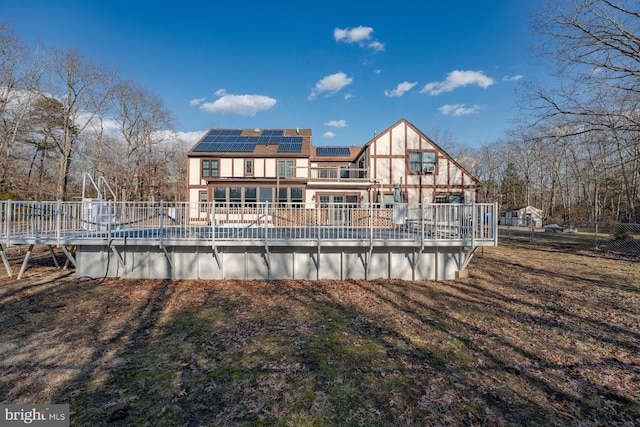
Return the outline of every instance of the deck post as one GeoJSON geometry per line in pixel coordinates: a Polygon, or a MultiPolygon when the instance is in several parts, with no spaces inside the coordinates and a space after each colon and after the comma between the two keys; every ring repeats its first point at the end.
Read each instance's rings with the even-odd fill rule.
{"type": "Polygon", "coordinates": [[[30,244],[24,259],[20,270],[16,279],[20,281],[27,267],[29,259],[31,255],[34,244],[30,244]]]}
{"type": "Polygon", "coordinates": [[[63,251],[67,258],[67,261],[71,262],[71,263],[77,270],[77,264],[73,256],[64,245],[62,246],[61,247],[62,251],[63,251]]]}
{"type": "MultiPolygon", "coordinates": [[[[471,240],[472,238],[471,245],[473,247],[475,247],[475,241],[476,227],[474,227],[474,223],[475,223],[477,227],[477,224],[481,224],[482,218],[479,218],[481,220],[479,221],[474,217],[476,216],[478,212],[477,211],[475,201],[472,205],[472,209],[471,224],[470,223],[471,231],[471,240]]],[[[482,217],[484,215],[479,215],[479,217],[482,217]]]]}
{"type": "Polygon", "coordinates": [[[7,208],[5,213],[6,229],[6,234],[7,242],[6,240],[7,247],[11,247],[11,226],[12,210],[11,208],[12,202],[11,200],[7,200],[7,208]]]}
{"type": "MultiPolygon", "coordinates": [[[[163,229],[163,218],[164,214],[163,207],[163,200],[160,200],[160,204],[159,223],[159,247],[160,249],[164,249],[163,242],[162,243],[163,229]]],[[[166,250],[165,253],[166,255],[166,250]]]]}
{"type": "Polygon", "coordinates": [[[55,268],[60,268],[59,264],[57,261],[52,245],[48,245],[49,250],[55,266],[57,267],[55,268]]]}
{"type": "Polygon", "coordinates": [[[56,213],[56,239],[57,247],[61,247],[61,218],[62,200],[59,199],[57,202],[56,213]]]}
{"type": "Polygon", "coordinates": [[[2,246],[2,244],[0,244],[0,256],[2,259],[3,263],[8,275],[8,277],[13,277],[12,271],[8,260],[5,252],[2,246]]]}
{"type": "Polygon", "coordinates": [[[492,217],[492,224],[494,236],[494,246],[498,246],[498,203],[494,202],[492,217]]]}

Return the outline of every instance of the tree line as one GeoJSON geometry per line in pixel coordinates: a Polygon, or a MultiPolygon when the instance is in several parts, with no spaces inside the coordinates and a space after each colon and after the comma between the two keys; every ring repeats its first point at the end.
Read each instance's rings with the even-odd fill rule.
{"type": "MultiPolygon", "coordinates": [[[[549,0],[544,7],[532,12],[533,32],[538,35],[537,57],[550,79],[544,83],[530,82],[522,85],[519,92],[519,121],[499,140],[475,149],[459,145],[449,132],[436,130],[430,136],[482,182],[479,201],[497,201],[501,207],[531,205],[541,208],[550,221],[568,222],[573,220],[638,222],[640,218],[640,14],[636,0],[549,0]]],[[[79,196],[82,172],[105,177],[116,190],[119,200],[185,200],[186,146],[173,133],[173,118],[161,99],[130,80],[122,80],[115,71],[85,58],[80,52],[28,47],[13,33],[8,25],[0,24],[0,198],[67,199],[79,196]]]]}
{"type": "Polygon", "coordinates": [[[532,26],[540,41],[535,48],[540,65],[550,77],[546,83],[530,82],[519,88],[519,120],[503,139],[473,150],[452,144],[453,154],[483,182],[480,198],[485,201],[498,201],[501,206],[533,205],[543,210],[549,221],[593,221],[640,222],[640,12],[636,0],[550,0],[541,8],[532,12],[532,26]]]}
{"type": "Polygon", "coordinates": [[[79,198],[85,173],[105,177],[117,194],[118,200],[181,200],[184,196],[184,178],[186,174],[185,143],[177,139],[172,131],[174,119],[161,99],[133,81],[121,78],[116,70],[89,60],[78,51],[27,45],[15,35],[8,24],[0,22],[0,198],[46,200],[79,198]]]}

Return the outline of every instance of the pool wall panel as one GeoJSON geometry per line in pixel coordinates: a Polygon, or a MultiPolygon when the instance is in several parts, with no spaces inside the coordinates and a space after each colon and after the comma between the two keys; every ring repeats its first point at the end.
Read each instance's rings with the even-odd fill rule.
{"type": "Polygon", "coordinates": [[[263,246],[218,247],[219,266],[211,247],[195,246],[166,247],[166,252],[157,246],[145,245],[131,245],[116,248],[125,263],[124,267],[108,246],[84,245],[76,248],[77,276],[167,279],[233,279],[237,280],[258,279],[266,280],[277,279],[296,279],[305,280],[328,279],[336,280],[389,278],[407,280],[447,280],[454,279],[459,270],[461,254],[459,248],[426,247],[423,252],[413,247],[375,247],[371,253],[368,247],[324,247],[320,248],[307,246],[295,247],[288,246],[270,247],[268,253],[263,246]]]}

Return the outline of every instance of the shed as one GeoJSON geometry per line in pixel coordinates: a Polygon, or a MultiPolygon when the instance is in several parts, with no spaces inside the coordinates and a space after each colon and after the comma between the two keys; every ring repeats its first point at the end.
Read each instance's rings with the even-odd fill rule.
{"type": "Polygon", "coordinates": [[[535,227],[543,227],[543,212],[541,209],[528,205],[522,205],[520,206],[513,206],[505,209],[500,212],[500,216],[499,225],[503,225],[527,227],[531,225],[535,227]]]}

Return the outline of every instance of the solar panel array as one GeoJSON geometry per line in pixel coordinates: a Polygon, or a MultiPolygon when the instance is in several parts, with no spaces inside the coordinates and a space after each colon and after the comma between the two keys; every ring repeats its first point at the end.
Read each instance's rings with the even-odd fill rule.
{"type": "Polygon", "coordinates": [[[278,152],[301,152],[302,147],[302,143],[300,142],[294,142],[288,143],[280,143],[278,147],[278,152]]]}
{"type": "Polygon", "coordinates": [[[317,147],[316,150],[316,156],[350,156],[350,149],[347,147],[317,147]]]}
{"type": "Polygon", "coordinates": [[[283,136],[283,130],[263,130],[260,136],[241,136],[242,129],[212,129],[193,150],[197,152],[254,152],[256,145],[263,145],[278,144],[278,152],[301,152],[303,137],[299,136],[283,136]]]}

